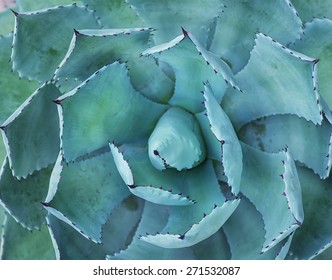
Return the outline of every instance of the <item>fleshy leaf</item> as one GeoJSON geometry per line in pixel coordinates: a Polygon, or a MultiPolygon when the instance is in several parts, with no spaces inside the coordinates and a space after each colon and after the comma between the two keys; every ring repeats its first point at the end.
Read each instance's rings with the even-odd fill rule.
{"type": "Polygon", "coordinates": [[[332,126],[325,118],[321,126],[315,126],[314,124],[296,116],[290,115],[281,115],[279,116],[272,116],[260,119],[248,124],[241,129],[239,136],[241,140],[250,145],[267,152],[277,152],[288,146],[294,159],[304,164],[310,168],[322,178],[325,178],[329,175],[331,167],[331,142],[332,126]],[[292,131],[292,133],[287,132],[292,131]]]}
{"type": "Polygon", "coordinates": [[[100,17],[101,22],[104,28],[128,28],[136,26],[143,26],[143,23],[136,13],[126,1],[122,0],[111,0],[113,1],[105,0],[82,0],[82,2],[88,6],[91,10],[96,10],[96,14],[100,17]]]}
{"type": "Polygon", "coordinates": [[[140,58],[141,52],[148,47],[148,41],[150,37],[151,28],[132,28],[130,29],[101,29],[75,30],[68,52],[58,67],[53,77],[62,90],[72,89],[86,79],[101,67],[116,61],[126,62],[128,66],[128,71],[133,87],[144,95],[153,100],[159,102],[166,102],[170,97],[173,88],[173,84],[170,80],[159,68],[153,58],[140,58]]]}
{"type": "Polygon", "coordinates": [[[19,13],[15,13],[16,16],[12,55],[13,69],[19,72],[20,76],[26,77],[43,82],[49,80],[65,54],[73,33],[73,28],[95,28],[99,27],[93,12],[84,7],[79,7],[75,4],[68,6],[61,6],[53,8],[31,12],[19,13]]]}
{"type": "Polygon", "coordinates": [[[301,167],[297,167],[302,188],[304,212],[305,218],[300,230],[295,232],[288,256],[291,259],[311,259],[317,256],[327,248],[332,245],[332,240],[331,236],[332,232],[331,220],[332,210],[332,199],[331,178],[324,180],[320,180],[318,176],[308,169],[301,167]]]}
{"type": "Polygon", "coordinates": [[[214,53],[228,62],[234,72],[238,72],[246,65],[250,55],[250,51],[254,44],[254,33],[259,32],[268,34],[277,40],[281,43],[286,45],[291,42],[300,37],[302,30],[302,23],[291,3],[287,0],[267,1],[254,0],[250,1],[242,1],[222,0],[225,5],[224,11],[218,19],[210,50],[214,53]]]}
{"type": "Polygon", "coordinates": [[[154,27],[159,31],[153,37],[155,44],[160,44],[168,41],[181,34],[180,26],[186,27],[190,26],[192,34],[193,32],[202,44],[207,44],[211,27],[215,18],[219,16],[222,11],[223,6],[221,2],[217,0],[199,1],[199,2],[188,0],[179,1],[163,0],[158,1],[150,0],[127,0],[128,3],[132,5],[134,9],[142,19],[146,25],[154,27]],[[204,12],[202,12],[203,6],[204,8],[204,12]]]}
{"type": "Polygon", "coordinates": [[[204,110],[202,103],[204,99],[199,91],[204,90],[203,82],[208,80],[219,103],[229,85],[237,88],[231,71],[225,62],[206,50],[191,33],[183,29],[183,34],[177,37],[171,41],[151,48],[143,52],[143,55],[152,55],[171,66],[175,73],[175,86],[174,93],[169,103],[174,106],[179,106],[188,110],[194,113],[200,112],[204,110]]]}
{"type": "Polygon", "coordinates": [[[167,107],[153,102],[147,99],[134,90],[130,82],[125,66],[117,62],[102,68],[96,72],[88,79],[75,89],[57,99],[59,113],[61,121],[62,133],[62,146],[66,161],[71,161],[83,155],[108,145],[108,143],[114,141],[118,144],[125,142],[132,141],[145,137],[150,133],[156,123],[167,107]]]}
{"type": "Polygon", "coordinates": [[[126,197],[130,194],[119,175],[113,162],[111,153],[106,153],[87,160],[73,163],[66,165],[64,161],[56,163],[62,165],[62,170],[60,174],[53,173],[53,176],[59,176],[59,179],[51,178],[51,182],[60,182],[55,186],[49,186],[57,189],[55,196],[50,200],[43,204],[45,208],[59,219],[66,218],[75,229],[95,242],[101,242],[101,231],[102,225],[106,223],[108,217],[113,208],[117,206],[126,197]]]}
{"type": "Polygon", "coordinates": [[[261,215],[250,201],[246,197],[242,197],[240,205],[235,211],[222,228],[226,235],[227,240],[229,244],[231,252],[231,258],[237,260],[248,260],[271,259],[275,259],[282,246],[282,242],[275,246],[271,249],[263,253],[261,252],[265,239],[265,235],[264,222],[261,215]]]}
{"type": "Polygon", "coordinates": [[[45,217],[47,213],[43,208],[41,203],[47,195],[48,183],[51,172],[51,168],[43,169],[33,174],[26,179],[18,180],[12,175],[7,158],[2,167],[0,178],[0,202],[11,216],[24,227],[28,229],[39,229],[45,222],[45,217]]]}
{"type": "Polygon", "coordinates": [[[204,104],[206,108],[206,112],[197,115],[198,120],[203,130],[203,134],[206,138],[206,142],[208,147],[210,156],[214,159],[222,162],[224,175],[227,177],[227,182],[233,193],[238,194],[240,190],[240,186],[242,170],[242,153],[240,144],[231,122],[228,117],[218,103],[213,94],[213,92],[209,84],[205,84],[205,89],[203,93],[205,100],[204,104]],[[207,117],[208,123],[203,119],[207,117]]]}
{"type": "Polygon", "coordinates": [[[193,259],[194,257],[190,248],[172,249],[161,248],[161,247],[150,244],[139,239],[139,237],[146,234],[146,231],[150,232],[154,232],[162,229],[162,227],[166,224],[168,215],[167,214],[167,207],[147,202],[146,201],[142,215],[142,218],[135,233],[133,240],[129,246],[126,249],[109,256],[108,254],[107,259],[120,259],[127,260],[132,259],[136,260],[143,259],[160,260],[167,259],[165,260],[188,259],[193,259]]]}
{"type": "Polygon", "coordinates": [[[184,181],[184,174],[177,172],[173,169],[168,169],[161,172],[153,167],[148,157],[148,152],[146,147],[138,147],[126,145],[120,150],[112,143],[110,146],[114,161],[116,165],[120,175],[125,183],[133,194],[146,200],[155,203],[165,205],[190,205],[195,202],[189,198],[189,196],[185,194],[184,181]]]}
{"type": "Polygon", "coordinates": [[[30,174],[55,162],[60,149],[59,123],[56,105],[52,101],[61,94],[53,84],[45,84],[39,88],[24,102],[16,110],[0,127],[4,140],[9,158],[10,167],[12,168],[13,175],[19,178],[25,178],[30,174]]]}
{"type": "Polygon", "coordinates": [[[10,57],[12,40],[14,39],[12,34],[5,37],[0,37],[0,62],[1,66],[0,71],[0,124],[2,124],[8,116],[10,116],[29,95],[38,87],[38,83],[29,81],[26,79],[19,79],[17,73],[11,71],[10,57]]]}
{"type": "Polygon", "coordinates": [[[265,239],[262,250],[264,252],[270,249],[295,230],[303,223],[303,213],[301,192],[301,188],[294,163],[288,151],[284,151],[277,154],[271,154],[260,151],[243,144],[242,146],[244,167],[243,172],[241,190],[246,197],[250,200],[261,214],[263,218],[266,232],[265,239]],[[273,202],[273,207],[270,206],[273,202]]]}
{"type": "Polygon", "coordinates": [[[331,110],[332,106],[332,98],[330,93],[332,89],[331,87],[330,78],[332,74],[331,66],[332,56],[331,42],[332,30],[331,32],[332,25],[332,21],[329,19],[314,19],[313,21],[305,24],[304,34],[301,39],[296,41],[292,47],[295,50],[306,54],[313,57],[318,60],[319,58],[319,63],[317,63],[318,80],[319,92],[324,99],[328,105],[331,110]]]}
{"type": "Polygon", "coordinates": [[[29,230],[24,228],[8,215],[4,224],[3,243],[2,250],[0,251],[0,255],[1,259],[6,260],[55,260],[55,253],[51,239],[46,225],[44,225],[38,230],[29,231],[29,230]]]}
{"type": "Polygon", "coordinates": [[[20,11],[26,11],[24,12],[38,10],[56,6],[59,5],[67,5],[76,3],[80,3],[80,1],[66,0],[36,0],[32,1],[28,0],[18,0],[19,4],[20,11]]]}
{"type": "Polygon", "coordinates": [[[312,20],[314,18],[321,18],[326,17],[330,19],[332,19],[332,11],[330,8],[332,4],[332,0],[311,0],[307,1],[297,0],[293,0],[290,2],[292,2],[299,14],[302,20],[308,22],[312,20]]]}
{"type": "MultiPolygon", "coordinates": [[[[2,8],[0,3],[0,36],[5,36],[9,34],[14,31],[14,26],[15,18],[12,12],[8,7],[4,7],[2,8]]],[[[15,10],[15,6],[10,8],[14,8],[15,10]]]]}
{"type": "Polygon", "coordinates": [[[255,48],[252,50],[250,60],[244,69],[235,76],[240,88],[244,91],[244,95],[233,94],[231,90],[227,92],[221,104],[237,130],[247,123],[261,117],[279,114],[295,114],[308,120],[316,124],[320,124],[322,120],[322,111],[317,90],[317,60],[308,57],[287,48],[266,35],[261,33],[257,35],[255,48]]]}
{"type": "Polygon", "coordinates": [[[220,228],[231,215],[239,204],[239,200],[234,200],[225,202],[222,206],[214,207],[211,213],[205,215],[203,219],[197,224],[195,224],[187,231],[183,235],[179,234],[165,234],[147,235],[141,237],[142,240],[155,245],[165,248],[178,248],[189,247],[196,244],[217,232],[220,228]]]}

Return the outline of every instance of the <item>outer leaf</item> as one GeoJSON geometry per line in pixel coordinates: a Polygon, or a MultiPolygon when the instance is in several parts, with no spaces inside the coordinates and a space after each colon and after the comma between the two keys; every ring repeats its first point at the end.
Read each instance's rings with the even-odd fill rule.
{"type": "Polygon", "coordinates": [[[80,156],[88,153],[107,145],[109,141],[119,143],[140,139],[150,133],[156,122],[163,113],[167,107],[153,102],[145,98],[135,91],[130,83],[125,66],[116,62],[99,70],[81,85],[70,92],[57,99],[58,106],[62,129],[62,146],[64,151],[64,155],[67,161],[73,160],[80,156]],[[145,118],[144,122],[140,121],[145,118]]]}
{"type": "Polygon", "coordinates": [[[123,259],[127,260],[132,259],[138,260],[139,259],[146,259],[156,260],[169,259],[173,260],[178,259],[194,259],[190,248],[176,249],[167,249],[152,245],[145,242],[139,239],[140,235],[146,234],[146,231],[150,232],[154,232],[162,229],[167,221],[167,208],[163,206],[158,205],[146,202],[143,212],[142,217],[132,242],[127,249],[123,250],[116,254],[107,256],[108,259],[123,259]]]}
{"type": "Polygon", "coordinates": [[[45,10],[23,13],[16,13],[15,30],[13,43],[14,47],[12,53],[13,69],[19,72],[20,76],[23,76],[43,82],[50,79],[56,67],[61,61],[66,52],[72,36],[73,29],[98,27],[97,21],[92,12],[85,7],[79,7],[73,4],[69,6],[62,6],[45,10]],[[33,69],[30,65],[34,65],[33,69]]]}
{"type": "Polygon", "coordinates": [[[107,28],[127,28],[139,26],[143,26],[142,20],[138,16],[136,13],[126,1],[120,0],[111,0],[113,1],[105,0],[82,0],[83,3],[87,5],[91,9],[96,10],[96,14],[99,15],[103,26],[107,28]]]}
{"type": "Polygon", "coordinates": [[[261,117],[279,114],[295,114],[306,119],[311,121],[315,124],[321,123],[322,119],[322,109],[319,103],[319,98],[317,90],[317,81],[316,72],[317,60],[315,60],[286,48],[268,36],[263,34],[257,34],[256,44],[251,53],[250,60],[244,69],[238,73],[236,77],[240,87],[244,91],[244,95],[233,94],[229,91],[223,100],[222,105],[234,125],[236,129],[251,121],[261,117]]]}
{"type": "Polygon", "coordinates": [[[301,39],[296,41],[292,47],[293,49],[319,59],[319,63],[317,65],[319,92],[325,100],[331,110],[332,104],[330,76],[332,75],[332,70],[330,66],[332,59],[331,39],[332,33],[331,29],[332,27],[332,21],[329,19],[314,19],[313,21],[305,24],[304,34],[301,39]]]}
{"type": "Polygon", "coordinates": [[[191,0],[180,1],[160,0],[162,1],[145,0],[141,1],[137,0],[127,0],[128,3],[131,4],[138,14],[148,26],[155,27],[158,31],[153,38],[155,43],[156,44],[160,44],[168,41],[181,34],[181,25],[185,28],[190,27],[190,31],[197,36],[199,41],[203,44],[207,43],[212,24],[215,18],[221,13],[223,5],[222,5],[221,1],[216,0],[202,1],[189,1],[191,0]],[[202,7],[204,7],[204,12],[202,12],[202,7]]]}
{"type": "Polygon", "coordinates": [[[332,199],[331,178],[324,181],[319,179],[319,177],[313,174],[310,170],[300,167],[298,167],[298,172],[301,183],[303,195],[303,202],[305,219],[300,230],[295,232],[293,240],[288,256],[291,259],[310,259],[316,257],[330,246],[332,245],[332,237],[331,239],[332,231],[331,215],[332,209],[332,199]]]}
{"type": "Polygon", "coordinates": [[[19,79],[17,73],[11,71],[10,57],[12,40],[13,40],[13,34],[5,37],[0,37],[0,62],[1,66],[0,71],[0,123],[2,124],[8,116],[10,116],[29,95],[38,87],[37,83],[28,81],[27,79],[19,79]]]}
{"type": "Polygon", "coordinates": [[[55,186],[49,186],[57,189],[55,196],[50,201],[46,201],[45,208],[59,219],[70,220],[70,225],[87,237],[98,243],[101,242],[101,229],[103,224],[105,224],[110,213],[121,201],[131,193],[124,187],[123,181],[119,175],[113,162],[111,153],[107,153],[87,160],[66,165],[64,161],[58,163],[62,167],[54,167],[63,169],[60,174],[53,173],[53,177],[50,182],[60,182],[55,186]],[[53,178],[58,176],[59,178],[53,178]]]}
{"type": "Polygon", "coordinates": [[[12,169],[13,175],[19,178],[25,178],[36,170],[40,170],[55,162],[60,146],[59,127],[59,123],[56,106],[52,101],[61,94],[53,84],[45,84],[35,91],[0,127],[4,138],[10,165],[12,169]]]}
{"type": "Polygon", "coordinates": [[[262,247],[265,241],[265,236],[266,232],[264,228],[264,222],[261,215],[250,201],[245,197],[243,197],[239,206],[225,224],[222,229],[225,232],[226,238],[229,244],[231,253],[231,258],[237,260],[241,259],[246,260],[271,259],[275,259],[280,251],[283,244],[281,242],[266,252],[262,253],[262,247]]]}
{"type": "Polygon", "coordinates": [[[263,1],[258,0],[248,1],[242,1],[222,0],[225,5],[224,12],[217,20],[217,24],[210,50],[227,61],[234,72],[239,72],[246,64],[250,57],[249,53],[254,44],[254,33],[259,32],[268,34],[283,44],[287,44],[300,37],[302,30],[302,23],[295,10],[289,0],[263,1]]]}
{"type": "Polygon", "coordinates": [[[19,2],[20,11],[26,11],[24,12],[37,10],[42,9],[44,9],[55,6],[60,5],[67,5],[75,3],[80,3],[80,1],[64,0],[36,0],[32,1],[28,0],[15,0],[19,2]]]}
{"type": "Polygon", "coordinates": [[[312,20],[314,18],[321,18],[326,17],[330,19],[332,19],[332,12],[330,8],[332,4],[332,1],[328,0],[310,0],[306,1],[296,0],[292,0],[292,1],[302,20],[308,22],[312,20]]]}
{"type": "Polygon", "coordinates": [[[6,219],[6,215],[5,210],[1,205],[0,208],[0,260],[2,255],[3,250],[3,246],[4,232],[4,223],[6,219]]]}
{"type": "Polygon", "coordinates": [[[303,214],[301,190],[294,163],[290,157],[289,152],[281,152],[278,154],[270,154],[262,152],[242,144],[244,166],[242,180],[241,190],[246,197],[251,201],[262,215],[266,231],[265,240],[262,250],[264,252],[270,249],[286,237],[301,225],[303,221],[303,214]],[[270,206],[272,202],[274,207],[270,206]]]}
{"type": "Polygon", "coordinates": [[[53,77],[61,87],[61,90],[71,89],[78,85],[100,68],[116,61],[127,62],[129,75],[134,88],[149,98],[155,101],[167,101],[172,93],[173,84],[158,67],[153,58],[140,58],[140,53],[148,47],[149,36],[152,29],[146,28],[133,28],[129,29],[76,30],[71,42],[68,52],[58,67],[53,77]]]}
{"type": "Polygon", "coordinates": [[[208,119],[208,123],[204,120],[205,116],[201,114],[197,115],[199,121],[204,130],[203,134],[206,138],[206,143],[210,150],[210,156],[214,159],[222,162],[224,175],[227,177],[227,182],[233,193],[238,194],[240,189],[241,176],[242,172],[242,154],[241,147],[232,125],[228,117],[218,103],[213,94],[213,92],[209,84],[206,84],[204,93],[206,112],[204,113],[208,119]],[[215,141],[216,138],[219,141],[215,141]]]}
{"type": "Polygon", "coordinates": [[[204,100],[200,93],[204,88],[202,82],[209,81],[219,103],[222,98],[229,84],[235,88],[237,88],[234,81],[232,72],[224,62],[213,54],[207,51],[192,34],[183,29],[183,34],[177,37],[171,41],[151,48],[143,52],[143,55],[153,55],[162,61],[170,65],[174,71],[176,81],[174,93],[169,103],[174,106],[179,106],[188,110],[194,113],[200,112],[204,110],[202,103],[204,100]]]}
{"type": "Polygon", "coordinates": [[[51,239],[46,225],[43,225],[40,230],[30,231],[24,228],[20,225],[11,217],[7,215],[4,225],[3,246],[1,251],[0,249],[0,255],[1,259],[8,260],[41,260],[48,259],[50,260],[55,259],[55,253],[51,239]]]}
{"type": "Polygon", "coordinates": [[[240,139],[250,145],[267,152],[277,152],[288,146],[294,159],[304,164],[310,168],[322,178],[325,178],[329,175],[331,166],[331,140],[332,126],[325,118],[321,126],[315,126],[314,124],[296,116],[288,115],[284,115],[282,116],[272,116],[254,121],[245,126],[240,132],[240,139]],[[288,133],[290,131],[293,133],[288,133]]]}
{"type": "Polygon", "coordinates": [[[28,229],[39,229],[45,222],[46,211],[42,208],[41,202],[46,198],[49,177],[52,169],[43,169],[37,172],[25,179],[20,181],[13,177],[9,165],[8,160],[5,160],[4,164],[2,167],[0,178],[0,202],[9,214],[14,217],[15,220],[28,229]]]}

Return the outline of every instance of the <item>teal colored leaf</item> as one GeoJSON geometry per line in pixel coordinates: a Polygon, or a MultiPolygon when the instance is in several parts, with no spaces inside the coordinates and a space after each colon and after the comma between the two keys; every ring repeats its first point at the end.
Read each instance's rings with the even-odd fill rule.
{"type": "Polygon", "coordinates": [[[262,215],[264,222],[264,227],[266,232],[265,239],[261,252],[265,252],[277,244],[291,233],[302,225],[303,219],[303,210],[302,203],[301,188],[294,162],[287,150],[276,154],[271,154],[260,151],[243,144],[242,146],[244,167],[243,172],[241,190],[244,194],[262,215]],[[273,202],[273,207],[270,206],[273,202]]]}
{"type": "Polygon", "coordinates": [[[1,124],[17,109],[32,92],[34,92],[38,85],[36,82],[32,82],[25,79],[19,79],[17,73],[11,71],[11,67],[10,58],[13,35],[11,35],[4,37],[0,37],[0,62],[1,66],[0,71],[0,93],[1,91],[0,100],[0,122],[1,124]]]}
{"type": "Polygon", "coordinates": [[[60,149],[60,131],[57,110],[57,106],[51,101],[58,97],[60,93],[56,87],[52,84],[44,84],[39,88],[27,99],[19,106],[16,110],[0,127],[6,147],[10,166],[14,176],[21,178],[25,178],[30,174],[55,162],[60,149]]]}
{"type": "Polygon", "coordinates": [[[297,167],[302,188],[304,213],[305,217],[304,221],[300,229],[296,231],[287,258],[292,259],[311,259],[317,256],[332,245],[332,228],[330,220],[332,209],[332,199],[331,178],[324,180],[320,180],[318,176],[308,169],[301,167],[297,167]]]}
{"type": "Polygon", "coordinates": [[[111,0],[113,1],[105,0],[82,0],[83,3],[87,5],[91,9],[96,11],[96,15],[100,17],[101,22],[104,28],[128,28],[132,27],[143,26],[143,22],[138,16],[137,14],[127,2],[123,0],[111,0]]]}
{"type": "Polygon", "coordinates": [[[231,259],[240,260],[252,260],[275,259],[282,248],[282,241],[268,251],[262,252],[266,232],[264,228],[264,221],[261,214],[257,210],[253,204],[245,197],[242,197],[240,204],[231,217],[227,221],[222,228],[225,234],[230,247],[231,255],[231,259]]]}
{"type": "Polygon", "coordinates": [[[166,206],[157,205],[152,203],[146,202],[143,210],[142,217],[134,236],[132,241],[129,246],[125,249],[118,252],[112,255],[108,255],[106,259],[118,259],[127,260],[131,259],[138,260],[160,260],[193,259],[194,257],[190,248],[172,249],[167,249],[152,245],[144,241],[140,240],[140,236],[145,235],[147,230],[149,232],[154,232],[162,229],[162,227],[166,224],[168,215],[167,213],[168,211],[166,206]]]}
{"type": "Polygon", "coordinates": [[[108,143],[114,141],[118,144],[125,142],[132,141],[145,137],[151,132],[157,121],[164,112],[167,107],[153,102],[136,92],[129,81],[128,72],[123,64],[116,62],[102,68],[96,72],[88,79],[79,86],[56,100],[58,106],[61,123],[62,146],[66,161],[71,161],[83,155],[108,145],[108,143]]]}
{"type": "Polygon", "coordinates": [[[54,7],[60,5],[67,5],[76,3],[79,4],[80,2],[81,1],[63,0],[33,0],[35,1],[27,0],[15,0],[18,2],[20,10],[19,8],[19,10],[20,12],[24,11],[24,12],[37,10],[44,9],[51,7],[54,7]]]}
{"type": "Polygon", "coordinates": [[[332,19],[332,12],[330,8],[332,4],[332,1],[328,0],[309,0],[305,1],[297,0],[293,0],[290,2],[292,2],[300,16],[303,21],[308,22],[314,19],[315,18],[322,18],[326,17],[330,19],[332,19]]]}
{"type": "Polygon", "coordinates": [[[21,13],[16,13],[16,16],[12,55],[13,69],[19,73],[21,77],[26,77],[43,82],[49,80],[57,67],[66,53],[68,47],[73,33],[73,28],[77,29],[82,28],[97,28],[98,24],[93,12],[84,7],[79,7],[74,4],[69,6],[62,6],[38,11],[21,13]]]}
{"type": "Polygon", "coordinates": [[[56,163],[62,167],[54,167],[63,169],[60,173],[54,172],[50,182],[59,182],[54,186],[49,187],[56,188],[56,192],[51,201],[46,200],[44,207],[51,213],[58,218],[69,222],[69,224],[79,232],[97,243],[101,243],[101,231],[102,227],[106,222],[111,211],[127,197],[130,193],[125,186],[114,165],[111,153],[107,153],[82,161],[66,164],[64,161],[56,163]],[[53,178],[58,176],[60,178],[53,178]]]}
{"type": "Polygon", "coordinates": [[[171,107],[159,120],[155,128],[149,138],[148,143],[149,158],[154,167],[159,170],[163,170],[167,168],[174,168],[179,171],[193,168],[203,162],[206,156],[205,145],[199,125],[194,116],[188,112],[178,107],[171,107]]]}
{"type": "Polygon", "coordinates": [[[218,17],[222,11],[223,6],[221,2],[217,0],[193,1],[188,0],[180,1],[163,0],[159,1],[147,0],[139,1],[141,0],[127,0],[128,3],[132,5],[134,9],[146,25],[157,29],[157,31],[153,38],[155,44],[160,44],[171,40],[175,37],[181,34],[181,26],[185,28],[190,27],[189,31],[193,33],[203,45],[207,44],[212,25],[216,17],[218,17]]]}
{"type": "Polygon", "coordinates": [[[329,175],[331,167],[331,144],[332,125],[325,119],[323,120],[322,125],[318,126],[301,118],[291,115],[280,115],[278,116],[271,116],[257,120],[248,124],[242,128],[239,134],[240,139],[250,145],[267,152],[277,152],[288,146],[294,160],[298,161],[310,168],[323,179],[329,175]],[[290,131],[293,133],[288,133],[290,131]]]}
{"type": "Polygon", "coordinates": [[[153,58],[140,58],[140,53],[148,47],[149,40],[152,29],[148,28],[132,28],[130,29],[107,29],[77,30],[76,29],[67,53],[55,72],[53,78],[62,91],[71,90],[103,66],[110,64],[116,61],[126,62],[128,67],[128,71],[133,87],[147,97],[158,102],[166,102],[172,93],[173,84],[159,68],[153,58]]]}
{"type": "Polygon", "coordinates": [[[0,203],[13,218],[24,227],[28,229],[39,229],[45,222],[45,217],[47,213],[43,208],[41,202],[43,202],[47,194],[49,177],[51,173],[51,168],[43,169],[29,176],[25,179],[18,180],[12,175],[8,161],[6,159],[2,167],[0,178],[0,203]]]}
{"type": "Polygon", "coordinates": [[[28,231],[30,230],[24,228],[19,224],[11,217],[7,215],[4,225],[3,239],[3,243],[0,252],[0,258],[3,260],[54,260],[56,256],[47,226],[43,225],[39,230],[28,231]]]}
{"type": "Polygon", "coordinates": [[[331,29],[332,27],[332,21],[329,19],[315,19],[310,22],[305,24],[304,33],[300,40],[297,40],[292,47],[295,50],[306,54],[318,60],[317,67],[317,81],[319,88],[319,92],[326,102],[329,108],[332,109],[332,104],[330,76],[332,75],[332,70],[330,66],[331,65],[332,57],[331,39],[332,33],[331,29]]]}
{"type": "Polygon", "coordinates": [[[229,245],[226,237],[224,231],[220,228],[215,234],[191,247],[196,259],[203,260],[229,260],[231,257],[229,245]]]}
{"type": "MultiPolygon", "coordinates": [[[[0,36],[5,36],[9,34],[14,31],[15,16],[9,8],[5,8],[7,9],[0,9],[0,36]]],[[[15,7],[11,7],[14,8],[15,10],[15,7]]]]}
{"type": "MultiPolygon", "coordinates": [[[[214,207],[211,213],[204,215],[203,219],[199,223],[195,224],[183,234],[174,234],[164,233],[153,235],[148,235],[140,237],[142,240],[155,245],[165,248],[178,248],[189,247],[198,243],[199,242],[204,240],[208,237],[216,233],[225,222],[233,213],[236,208],[239,204],[239,200],[234,200],[225,202],[222,206],[214,207]]],[[[168,226],[170,230],[173,227],[168,226]]]]}
{"type": "Polygon", "coordinates": [[[287,48],[266,35],[260,33],[256,35],[255,46],[251,53],[250,60],[244,69],[236,75],[237,81],[244,94],[236,94],[229,91],[223,99],[222,106],[237,130],[250,121],[266,116],[281,114],[294,114],[307,120],[311,121],[315,124],[320,124],[322,120],[322,111],[317,90],[317,60],[308,57],[287,48]]]}
{"type": "Polygon", "coordinates": [[[203,134],[206,138],[206,142],[212,158],[221,162],[223,167],[224,176],[226,176],[228,185],[232,190],[233,193],[238,194],[240,190],[240,186],[242,170],[242,153],[240,144],[231,122],[228,117],[218,103],[209,84],[205,84],[205,89],[203,93],[205,99],[204,106],[206,107],[206,111],[202,114],[198,114],[197,117],[203,129],[203,134]],[[208,118],[208,124],[204,119],[204,118],[208,118]]]}
{"type": "Polygon", "coordinates": [[[6,219],[6,214],[5,210],[2,206],[1,204],[0,207],[0,260],[2,255],[3,250],[2,245],[3,247],[4,229],[4,223],[6,219]]]}
{"type": "Polygon", "coordinates": [[[331,260],[332,258],[332,246],[331,246],[327,248],[322,252],[314,258],[312,259],[317,260],[331,260]]]}
{"type": "Polygon", "coordinates": [[[155,203],[165,205],[192,205],[194,202],[186,192],[185,180],[185,173],[178,172],[173,169],[167,169],[162,172],[153,167],[148,156],[148,151],[146,147],[125,145],[122,147],[118,147],[113,144],[110,144],[112,155],[120,175],[125,183],[133,194],[146,200],[155,203]]]}
{"type": "Polygon", "coordinates": [[[174,106],[179,106],[188,110],[194,113],[200,112],[204,110],[202,103],[204,99],[200,92],[204,89],[203,83],[208,80],[211,85],[218,101],[220,101],[229,85],[238,89],[235,83],[232,72],[225,62],[206,50],[195,37],[195,36],[183,29],[183,34],[177,37],[171,41],[151,48],[143,52],[143,55],[152,55],[171,66],[175,74],[175,86],[174,93],[169,103],[174,106]]]}
{"type": "Polygon", "coordinates": [[[218,17],[214,35],[210,49],[214,53],[229,63],[234,73],[239,72],[247,63],[250,56],[250,52],[254,45],[254,36],[256,32],[260,32],[268,34],[281,43],[285,45],[298,39],[302,32],[302,23],[290,1],[286,0],[268,1],[252,0],[254,1],[242,1],[222,0],[225,5],[224,12],[218,17]]]}

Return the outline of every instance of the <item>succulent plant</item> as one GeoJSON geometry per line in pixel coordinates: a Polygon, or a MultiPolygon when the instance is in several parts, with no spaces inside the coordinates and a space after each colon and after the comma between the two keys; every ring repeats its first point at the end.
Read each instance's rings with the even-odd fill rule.
{"type": "Polygon", "coordinates": [[[331,63],[332,1],[194,0],[117,0],[45,1],[0,1],[0,66],[0,126],[3,138],[0,148],[0,157],[3,161],[0,178],[0,217],[1,229],[0,254],[2,259],[319,259],[330,259],[332,239],[331,136],[332,130],[331,63]]]}

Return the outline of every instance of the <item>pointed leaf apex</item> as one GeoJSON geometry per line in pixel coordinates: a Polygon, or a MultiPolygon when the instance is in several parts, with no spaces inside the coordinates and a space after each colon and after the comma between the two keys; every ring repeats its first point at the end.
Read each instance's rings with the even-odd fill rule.
{"type": "Polygon", "coordinates": [[[75,35],[76,36],[82,35],[81,34],[77,29],[73,28],[75,35]]]}
{"type": "Polygon", "coordinates": [[[181,27],[183,34],[185,37],[189,37],[189,35],[187,31],[182,27],[181,27]]]}
{"type": "Polygon", "coordinates": [[[19,13],[10,8],[10,9],[12,12],[16,17],[19,16],[19,13]]]}

